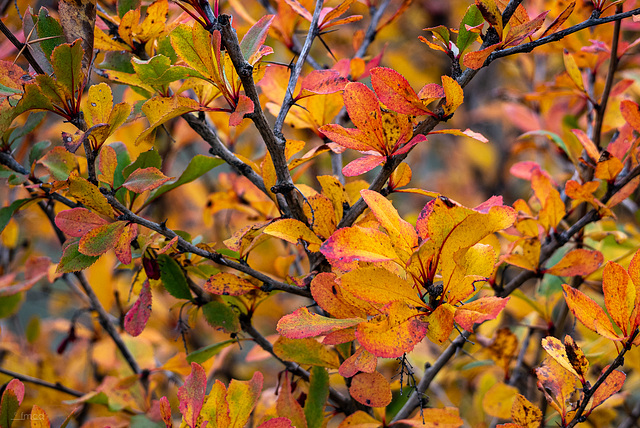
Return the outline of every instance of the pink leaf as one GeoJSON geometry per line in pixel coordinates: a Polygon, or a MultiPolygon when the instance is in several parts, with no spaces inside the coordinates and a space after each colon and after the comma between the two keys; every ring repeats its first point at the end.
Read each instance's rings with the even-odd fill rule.
{"type": "Polygon", "coordinates": [[[473,325],[488,320],[495,319],[506,305],[509,299],[510,298],[488,297],[484,297],[462,306],[457,309],[454,318],[455,322],[467,331],[473,332],[473,325]]]}
{"type": "Polygon", "coordinates": [[[382,164],[386,161],[386,157],[382,156],[375,154],[377,155],[369,155],[356,159],[345,166],[342,171],[344,175],[350,177],[359,175],[367,172],[382,164]]]}
{"type": "Polygon", "coordinates": [[[139,297],[133,306],[127,313],[124,320],[124,329],[132,336],[137,336],[142,333],[151,314],[152,294],[151,294],[149,281],[146,279],[142,286],[139,297]]]}
{"type": "Polygon", "coordinates": [[[58,213],[55,219],[56,225],[67,235],[73,237],[81,237],[94,228],[107,224],[109,222],[96,214],[84,208],[74,208],[74,209],[62,211],[58,213]]]}
{"type": "Polygon", "coordinates": [[[338,71],[331,69],[327,70],[315,70],[310,73],[301,80],[301,92],[296,98],[298,99],[316,94],[328,94],[337,92],[343,90],[348,82],[348,80],[341,76],[338,71]]]}
{"type": "Polygon", "coordinates": [[[180,401],[179,409],[183,416],[183,421],[191,428],[196,428],[199,415],[204,402],[206,387],[206,374],[203,368],[199,364],[191,362],[191,373],[186,379],[184,385],[178,389],[178,397],[180,401]]]}

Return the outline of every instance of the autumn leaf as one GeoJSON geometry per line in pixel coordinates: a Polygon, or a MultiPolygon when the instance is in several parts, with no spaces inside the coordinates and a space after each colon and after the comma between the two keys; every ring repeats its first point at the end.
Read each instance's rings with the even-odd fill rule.
{"type": "Polygon", "coordinates": [[[260,288],[247,280],[230,273],[224,272],[220,272],[210,277],[204,285],[203,288],[207,291],[214,294],[236,296],[245,294],[260,288]]]}
{"type": "Polygon", "coordinates": [[[608,317],[600,306],[582,292],[566,284],[562,284],[566,301],[569,308],[576,318],[582,322],[589,329],[607,338],[614,340],[622,340],[625,338],[618,335],[615,331],[608,317]]]}
{"type": "Polygon", "coordinates": [[[0,425],[4,427],[11,427],[20,405],[24,399],[25,391],[24,385],[19,379],[12,379],[7,385],[3,392],[1,401],[0,402],[0,425]]]}
{"type": "Polygon", "coordinates": [[[138,169],[132,172],[123,184],[123,187],[135,193],[142,193],[150,190],[154,190],[173,178],[174,177],[166,177],[161,171],[154,167],[138,169]]]}
{"type": "Polygon", "coordinates": [[[291,339],[284,337],[280,337],[273,346],[274,352],[280,359],[294,361],[300,364],[316,366],[337,369],[340,364],[338,355],[325,346],[313,339],[291,339]]]}
{"type": "Polygon", "coordinates": [[[572,339],[566,339],[571,337],[566,335],[564,344],[558,339],[552,336],[549,336],[542,339],[542,346],[556,362],[568,371],[580,379],[583,384],[586,382],[585,375],[588,369],[588,363],[581,350],[572,339]]]}
{"type": "Polygon", "coordinates": [[[110,223],[102,217],[84,208],[74,208],[74,209],[62,211],[56,216],[55,221],[56,225],[66,234],[73,237],[81,237],[90,231],[98,227],[110,223]]]}
{"type": "Polygon", "coordinates": [[[151,306],[152,298],[149,281],[145,280],[143,284],[138,298],[126,315],[124,319],[124,330],[132,336],[137,336],[142,333],[151,314],[151,306]]]}
{"type": "Polygon", "coordinates": [[[278,333],[288,338],[295,339],[299,339],[320,336],[338,330],[354,326],[365,320],[361,318],[341,319],[329,318],[310,313],[306,307],[302,307],[292,313],[281,318],[278,322],[277,327],[278,333]]]}
{"type": "MultiPolygon", "coordinates": [[[[618,393],[622,387],[626,379],[626,375],[622,372],[618,370],[613,370],[600,386],[595,391],[588,406],[586,414],[589,415],[594,409],[600,405],[614,394],[618,393]]],[[[602,373],[608,370],[609,366],[603,367],[602,373]]]]}
{"type": "Polygon", "coordinates": [[[197,421],[204,402],[206,386],[206,375],[204,370],[198,363],[191,363],[191,373],[186,379],[184,385],[179,388],[178,393],[178,397],[180,400],[180,410],[183,416],[183,420],[190,428],[196,428],[197,421]]]}
{"type": "Polygon", "coordinates": [[[299,239],[306,242],[310,251],[318,251],[322,242],[307,226],[298,220],[292,219],[280,219],[268,225],[263,231],[263,233],[282,239],[293,244],[297,244],[299,239]]]}
{"type": "Polygon", "coordinates": [[[454,319],[456,323],[466,330],[472,332],[474,324],[488,320],[495,319],[506,305],[509,299],[510,298],[484,297],[466,304],[458,308],[455,313],[454,319]]]}
{"type": "Polygon", "coordinates": [[[390,403],[392,398],[391,389],[389,383],[383,375],[377,372],[370,373],[361,373],[353,377],[348,391],[355,400],[364,405],[371,407],[382,407],[386,406],[390,403]]]}
{"type": "Polygon", "coordinates": [[[544,270],[545,273],[547,273],[558,276],[578,276],[589,275],[599,268],[604,259],[603,254],[596,250],[574,249],[566,254],[560,261],[553,266],[544,270]]]}

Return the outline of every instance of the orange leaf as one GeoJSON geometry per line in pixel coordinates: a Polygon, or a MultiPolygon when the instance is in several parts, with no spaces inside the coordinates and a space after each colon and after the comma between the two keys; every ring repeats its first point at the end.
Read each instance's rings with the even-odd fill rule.
{"type": "Polygon", "coordinates": [[[339,374],[346,378],[354,376],[358,372],[372,373],[376,370],[377,362],[377,357],[369,352],[363,347],[359,347],[355,352],[342,363],[339,369],[339,374]]]}
{"type": "Polygon", "coordinates": [[[234,127],[240,125],[245,115],[249,114],[254,112],[254,104],[251,99],[244,95],[239,95],[238,101],[233,113],[229,116],[229,126],[234,127]]]}
{"type": "Polygon", "coordinates": [[[340,424],[337,428],[378,428],[383,426],[382,422],[377,420],[365,412],[360,410],[346,417],[340,424]]]}
{"type": "Polygon", "coordinates": [[[597,163],[595,173],[595,177],[606,181],[611,182],[615,180],[620,172],[623,168],[623,164],[618,158],[614,157],[607,157],[610,156],[607,152],[603,152],[603,155],[601,156],[601,160],[597,163]]]}
{"type": "Polygon", "coordinates": [[[561,13],[558,17],[557,16],[549,26],[543,33],[540,37],[541,38],[545,37],[555,32],[566,21],[573,11],[575,6],[576,1],[572,1],[561,13]]]}
{"type": "Polygon", "coordinates": [[[577,380],[575,376],[564,368],[552,358],[546,358],[540,367],[536,368],[535,372],[538,379],[538,386],[544,393],[548,403],[560,413],[562,419],[566,424],[569,413],[573,408],[573,404],[571,400],[572,395],[575,394],[577,387],[577,380]]]}
{"type": "Polygon", "coordinates": [[[635,329],[635,315],[637,310],[635,306],[638,299],[638,290],[623,267],[616,263],[610,261],[604,267],[602,285],[606,308],[615,324],[620,328],[625,336],[629,336],[635,329]]]}
{"type": "Polygon", "coordinates": [[[361,318],[343,319],[328,318],[317,314],[310,313],[306,307],[301,307],[292,313],[281,318],[277,324],[277,331],[283,336],[294,339],[299,339],[313,337],[323,335],[338,330],[354,326],[366,320],[361,318]]]}
{"type": "Polygon", "coordinates": [[[353,377],[349,390],[352,397],[361,404],[371,407],[385,407],[391,402],[392,398],[391,389],[389,383],[383,375],[377,372],[371,373],[361,373],[353,377]]]}
{"type": "Polygon", "coordinates": [[[637,103],[629,100],[623,100],[620,105],[620,110],[626,122],[630,124],[636,132],[640,132],[640,108],[637,103]]]}
{"type": "Polygon", "coordinates": [[[446,408],[425,408],[422,412],[418,412],[413,419],[404,419],[397,422],[402,424],[417,428],[458,428],[464,425],[464,421],[460,418],[458,408],[448,407],[446,408]]]}
{"type": "Polygon", "coordinates": [[[498,33],[501,40],[502,38],[502,32],[503,28],[502,15],[499,10],[495,0],[475,0],[475,3],[481,13],[483,17],[498,33]]]}
{"type": "MultiPolygon", "coordinates": [[[[618,370],[614,370],[597,389],[594,393],[589,407],[588,414],[597,407],[614,394],[620,391],[626,379],[626,375],[622,372],[618,370]]],[[[610,366],[606,366],[602,371],[603,374],[610,366]]]]}
{"type": "Polygon", "coordinates": [[[510,298],[488,297],[483,297],[458,308],[455,314],[454,319],[456,323],[469,332],[473,332],[474,324],[488,320],[495,319],[506,305],[509,299],[510,298]]]}
{"type": "Polygon", "coordinates": [[[339,318],[345,318],[366,317],[366,311],[371,306],[365,302],[360,302],[344,292],[336,281],[336,274],[329,272],[321,272],[311,282],[310,290],[313,297],[316,302],[324,311],[333,316],[339,318]]]}
{"type": "Polygon", "coordinates": [[[640,183],[640,177],[636,177],[633,179],[612,196],[610,200],[609,200],[606,205],[609,209],[617,205],[626,199],[633,194],[638,187],[640,183]]]}
{"type": "Polygon", "coordinates": [[[208,292],[219,295],[230,295],[235,296],[242,295],[260,288],[248,281],[230,273],[224,272],[220,272],[210,277],[203,286],[203,289],[208,292]]]}
{"type": "Polygon", "coordinates": [[[543,271],[547,273],[558,276],[585,276],[590,274],[599,268],[602,263],[604,258],[601,252],[596,250],[574,249],[568,253],[555,265],[543,271]]]}
{"type": "Polygon", "coordinates": [[[470,129],[465,129],[467,130],[462,131],[458,129],[445,129],[439,130],[429,132],[429,134],[448,134],[458,136],[471,138],[483,143],[487,143],[490,141],[481,134],[470,129]]]}
{"type": "Polygon", "coordinates": [[[569,308],[576,318],[582,322],[589,329],[607,338],[614,340],[623,340],[624,337],[620,337],[615,331],[609,319],[602,308],[590,298],[578,290],[566,284],[562,284],[566,302],[569,308]]]}
{"type": "Polygon", "coordinates": [[[490,54],[497,48],[503,44],[501,43],[496,43],[485,48],[477,51],[468,52],[463,58],[463,65],[468,68],[476,70],[482,67],[490,54]]]}
{"type": "Polygon", "coordinates": [[[296,244],[300,240],[306,241],[308,244],[308,249],[313,252],[319,251],[322,242],[308,226],[298,220],[292,219],[280,219],[270,224],[264,229],[264,233],[284,240],[288,242],[296,244]]]}

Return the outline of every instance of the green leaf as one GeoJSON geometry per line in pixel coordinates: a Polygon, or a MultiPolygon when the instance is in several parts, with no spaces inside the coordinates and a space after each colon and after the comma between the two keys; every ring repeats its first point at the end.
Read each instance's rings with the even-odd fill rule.
{"type": "Polygon", "coordinates": [[[31,199],[18,199],[13,202],[8,206],[0,209],[0,231],[1,233],[9,222],[14,213],[19,210],[22,206],[31,201],[31,199]]]}
{"type": "Polygon", "coordinates": [[[218,354],[225,348],[237,342],[234,340],[227,340],[222,342],[206,346],[191,353],[187,357],[187,362],[191,363],[193,362],[201,364],[205,362],[214,356],[218,354]]]}
{"type": "Polygon", "coordinates": [[[190,77],[203,77],[200,73],[193,69],[181,66],[175,66],[171,64],[171,59],[163,55],[157,55],[145,61],[134,58],[132,62],[135,72],[144,83],[156,88],[162,89],[172,82],[190,77]]]}
{"type": "Polygon", "coordinates": [[[118,17],[121,18],[130,10],[133,10],[139,7],[140,7],[141,1],[142,0],[118,0],[117,5],[118,17]]]}
{"type": "Polygon", "coordinates": [[[53,50],[51,57],[51,62],[56,78],[56,82],[62,86],[72,98],[82,88],[84,80],[84,75],[82,72],[82,64],[83,52],[81,40],[79,39],[71,44],[61,44],[53,50]]]}
{"type": "Polygon", "coordinates": [[[304,410],[308,428],[322,428],[324,421],[324,410],[327,399],[329,395],[329,376],[326,369],[318,366],[313,366],[310,371],[309,392],[307,399],[305,403],[304,410]]]}
{"type": "Polygon", "coordinates": [[[120,187],[123,183],[125,179],[123,174],[126,167],[130,165],[131,161],[129,153],[127,148],[125,144],[121,142],[117,142],[109,145],[111,147],[115,150],[117,159],[117,165],[114,174],[114,180],[113,187],[116,188],[120,187]]]}
{"type": "Polygon", "coordinates": [[[0,319],[8,317],[14,314],[18,309],[23,297],[23,293],[18,293],[8,296],[0,297],[0,319]]]}
{"type": "Polygon", "coordinates": [[[188,286],[186,278],[179,264],[172,258],[165,254],[162,254],[158,256],[157,260],[161,270],[161,280],[166,290],[174,297],[180,299],[185,299],[190,300],[192,297],[191,292],[188,286]]]}
{"type": "Polygon", "coordinates": [[[86,207],[98,212],[99,213],[109,217],[113,215],[113,211],[107,200],[97,187],[82,177],[78,177],[70,176],[69,194],[75,198],[79,202],[83,203],[86,207]]]}
{"type": "Polygon", "coordinates": [[[337,354],[326,346],[318,342],[314,339],[290,339],[281,336],[277,340],[273,348],[275,354],[280,358],[284,360],[294,361],[302,365],[308,365],[332,368],[337,368],[341,365],[337,354]]]}
{"type": "Polygon", "coordinates": [[[466,29],[466,25],[471,27],[475,27],[482,23],[483,19],[482,15],[475,4],[471,4],[467,10],[460,24],[458,38],[457,36],[456,44],[459,50],[459,56],[461,56],[466,49],[475,41],[479,38],[479,33],[474,33],[466,29]]]}
{"type": "Polygon", "coordinates": [[[76,238],[74,239],[68,239],[63,246],[63,254],[56,270],[57,273],[68,273],[80,271],[90,266],[98,260],[99,256],[90,256],[80,253],[78,248],[80,239],[76,238]]]}
{"type": "Polygon", "coordinates": [[[238,313],[226,304],[222,302],[212,301],[202,307],[204,317],[208,324],[215,328],[219,328],[228,333],[235,333],[240,331],[240,325],[238,313]]]}
{"type": "Polygon", "coordinates": [[[221,159],[203,155],[197,155],[191,159],[191,160],[184,171],[180,176],[177,181],[164,185],[156,190],[149,198],[145,204],[145,206],[163,194],[182,185],[193,181],[200,177],[212,169],[224,163],[225,162],[221,159]]]}
{"type": "Polygon", "coordinates": [[[128,178],[131,173],[138,169],[153,167],[155,168],[160,169],[162,165],[162,159],[157,150],[151,149],[151,150],[141,153],[135,161],[129,165],[124,168],[122,173],[124,178],[123,182],[128,178]]]}
{"type": "Polygon", "coordinates": [[[29,165],[32,165],[42,157],[45,152],[50,146],[52,142],[46,140],[36,143],[31,149],[29,155],[29,165]]]}
{"type": "Polygon", "coordinates": [[[54,18],[49,15],[49,11],[44,7],[41,7],[39,11],[37,23],[37,33],[34,38],[47,38],[52,37],[52,38],[44,40],[36,44],[40,46],[47,58],[50,59],[54,49],[66,41],[61,24],[54,18]]]}

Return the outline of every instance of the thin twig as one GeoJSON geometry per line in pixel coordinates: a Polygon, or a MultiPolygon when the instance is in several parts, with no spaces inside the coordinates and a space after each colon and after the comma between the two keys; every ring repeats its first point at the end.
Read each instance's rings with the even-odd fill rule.
{"type": "Polygon", "coordinates": [[[231,18],[227,15],[220,15],[215,29],[219,29],[222,37],[222,42],[242,82],[246,95],[254,103],[254,112],[246,115],[252,119],[266,146],[272,158],[277,177],[276,185],[271,190],[275,193],[283,194],[287,206],[280,206],[286,216],[291,217],[306,223],[306,219],[301,202],[290,174],[285,155],[285,139],[277,136],[270,127],[261,106],[256,86],[253,77],[253,67],[244,59],[235,30],[231,25],[231,18]]]}
{"type": "Polygon", "coordinates": [[[154,231],[170,239],[177,237],[177,245],[180,250],[200,256],[221,265],[237,270],[253,277],[264,283],[262,290],[266,292],[275,290],[279,290],[306,297],[311,297],[310,293],[307,289],[280,282],[252,268],[245,263],[238,262],[225,257],[221,254],[216,252],[211,252],[196,246],[182,238],[173,231],[165,226],[139,216],[128,209],[111,194],[106,194],[105,196],[112,207],[121,212],[120,219],[138,224],[154,231]]]}
{"type": "Polygon", "coordinates": [[[182,116],[194,131],[200,135],[211,147],[210,153],[221,158],[239,173],[247,178],[264,193],[271,197],[266,188],[262,177],[258,174],[247,164],[241,160],[230,150],[223,144],[211,124],[207,123],[206,119],[202,120],[193,114],[187,113],[182,116]]]}
{"type": "Polygon", "coordinates": [[[465,331],[462,334],[452,341],[450,345],[446,348],[434,363],[426,369],[422,378],[406,402],[400,410],[395,416],[391,422],[392,424],[400,420],[409,418],[411,414],[420,404],[420,397],[424,394],[435,377],[461,347],[466,343],[468,338],[472,333],[465,331]]]}
{"type": "MultiPolygon", "coordinates": [[[[613,85],[613,82],[619,61],[617,52],[619,43],[621,24],[620,19],[614,23],[613,37],[608,71],[604,89],[599,104],[596,108],[596,120],[594,129],[593,142],[599,149],[601,145],[601,133],[608,101],[609,95],[613,85]]],[[[617,5],[616,10],[616,14],[622,12],[622,5],[617,5]]]]}
{"type": "Polygon", "coordinates": [[[293,95],[300,75],[314,40],[318,35],[318,22],[323,3],[323,0],[317,0],[307,36],[297,61],[291,72],[284,99],[280,110],[274,125],[274,131],[275,135],[282,135],[282,129],[286,117],[289,111],[295,102],[293,95]]]}
{"type": "Polygon", "coordinates": [[[21,381],[41,386],[61,392],[77,397],[82,397],[85,393],[67,387],[63,385],[59,382],[54,383],[50,382],[34,377],[27,375],[22,374],[0,367],[0,373],[10,376],[17,379],[21,381]]]}
{"type": "Polygon", "coordinates": [[[18,40],[0,19],[0,30],[7,38],[17,49],[20,53],[20,50],[24,56],[35,71],[39,74],[45,74],[44,70],[41,67],[31,53],[26,45],[18,40]]]}

